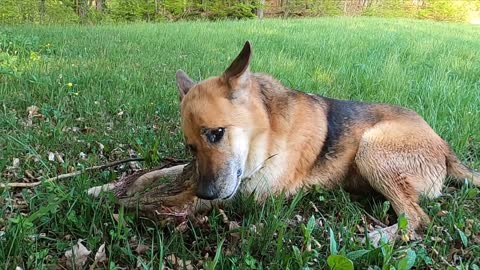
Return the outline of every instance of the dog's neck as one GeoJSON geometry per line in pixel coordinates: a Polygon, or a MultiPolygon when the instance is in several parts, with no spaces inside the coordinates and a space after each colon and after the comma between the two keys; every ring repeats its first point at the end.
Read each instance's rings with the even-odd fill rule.
{"type": "Polygon", "coordinates": [[[247,166],[252,173],[251,178],[263,177],[270,187],[272,181],[288,181],[292,179],[305,178],[304,172],[308,172],[313,165],[318,154],[321,149],[316,149],[320,144],[314,140],[324,140],[327,131],[320,128],[325,125],[324,100],[320,97],[309,95],[286,87],[270,76],[262,74],[252,74],[251,80],[253,95],[257,95],[253,100],[258,103],[254,105],[263,111],[262,115],[268,119],[258,119],[258,122],[267,123],[266,127],[262,126],[251,141],[250,149],[247,166]],[[307,167],[307,170],[295,170],[301,167],[307,167]],[[318,126],[319,130],[312,129],[311,126],[318,126]]]}

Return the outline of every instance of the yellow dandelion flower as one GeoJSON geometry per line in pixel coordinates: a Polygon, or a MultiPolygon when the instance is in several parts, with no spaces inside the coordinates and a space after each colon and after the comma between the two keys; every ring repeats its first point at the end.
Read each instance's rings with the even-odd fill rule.
{"type": "Polygon", "coordinates": [[[73,83],[69,82],[68,84],[67,82],[67,86],[70,88],[73,87],[73,83]]]}
{"type": "Polygon", "coordinates": [[[149,104],[152,106],[155,104],[152,102],[149,104]]]}
{"type": "Polygon", "coordinates": [[[410,240],[410,238],[408,234],[407,233],[403,233],[405,234],[402,234],[401,238],[403,242],[409,242],[410,240]]]}
{"type": "Polygon", "coordinates": [[[42,58],[41,57],[38,53],[31,51],[30,56],[30,60],[34,61],[38,61],[42,58]]]}
{"type": "Polygon", "coordinates": [[[77,96],[79,96],[79,92],[77,92],[73,93],[77,96]]]}

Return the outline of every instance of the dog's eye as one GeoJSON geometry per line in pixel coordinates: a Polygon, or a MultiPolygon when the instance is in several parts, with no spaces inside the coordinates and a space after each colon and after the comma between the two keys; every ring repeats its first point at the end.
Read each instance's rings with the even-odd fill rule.
{"type": "Polygon", "coordinates": [[[205,134],[207,138],[210,143],[218,143],[222,138],[224,134],[225,129],[223,128],[216,128],[218,129],[213,129],[207,130],[205,134]]]}

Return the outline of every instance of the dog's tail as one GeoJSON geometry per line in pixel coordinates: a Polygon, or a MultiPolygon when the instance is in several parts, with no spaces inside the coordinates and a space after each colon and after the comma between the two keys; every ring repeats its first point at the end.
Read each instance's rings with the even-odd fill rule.
{"type": "Polygon", "coordinates": [[[448,175],[453,177],[459,180],[462,179],[468,179],[472,181],[474,185],[480,187],[480,173],[474,171],[463,164],[458,158],[452,150],[450,150],[450,151],[447,155],[447,171],[448,175]]]}

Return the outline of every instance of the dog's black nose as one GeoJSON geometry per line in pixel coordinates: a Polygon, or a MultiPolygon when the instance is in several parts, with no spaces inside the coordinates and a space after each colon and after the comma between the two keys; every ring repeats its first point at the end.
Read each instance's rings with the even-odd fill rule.
{"type": "Polygon", "coordinates": [[[242,175],[242,171],[243,170],[239,169],[237,171],[237,178],[241,176],[242,175]]]}
{"type": "Polygon", "coordinates": [[[213,200],[218,198],[218,193],[216,189],[213,185],[203,184],[199,184],[197,188],[197,192],[196,194],[199,198],[207,200],[213,200]]]}

